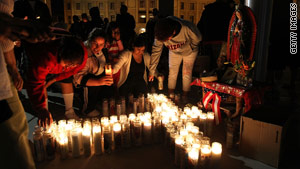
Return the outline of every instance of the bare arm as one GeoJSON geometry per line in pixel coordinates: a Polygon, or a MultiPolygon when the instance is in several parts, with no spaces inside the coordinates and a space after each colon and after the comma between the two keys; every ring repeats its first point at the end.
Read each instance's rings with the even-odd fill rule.
{"type": "Polygon", "coordinates": [[[7,64],[7,67],[8,71],[12,78],[15,86],[18,91],[20,91],[23,87],[23,80],[20,74],[19,73],[18,69],[16,65],[16,61],[15,57],[14,50],[11,50],[7,52],[4,52],[5,60],[7,64]]]}

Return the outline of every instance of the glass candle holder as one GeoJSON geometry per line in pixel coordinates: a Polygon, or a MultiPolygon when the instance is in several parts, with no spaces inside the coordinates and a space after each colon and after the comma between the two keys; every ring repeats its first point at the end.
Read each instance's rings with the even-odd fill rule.
{"type": "Polygon", "coordinates": [[[134,145],[137,146],[141,146],[142,144],[142,123],[139,121],[135,121],[133,124],[133,130],[132,134],[133,132],[133,137],[134,145]]]}
{"type": "Polygon", "coordinates": [[[110,76],[112,76],[112,65],[110,64],[106,64],[105,67],[105,75],[110,76]]]}
{"type": "Polygon", "coordinates": [[[122,147],[125,148],[129,148],[131,145],[131,141],[130,128],[130,124],[129,122],[126,122],[122,123],[122,147]]]}
{"type": "Polygon", "coordinates": [[[145,121],[144,120],[143,128],[144,144],[151,144],[152,140],[152,123],[150,118],[149,120],[145,121]]]}
{"type": "Polygon", "coordinates": [[[91,154],[91,131],[89,127],[85,127],[83,130],[82,134],[83,136],[82,135],[83,139],[83,145],[84,155],[86,156],[90,156],[91,154]]]}
{"type": "Polygon", "coordinates": [[[113,126],[113,133],[114,137],[112,138],[114,138],[112,142],[113,142],[113,150],[118,149],[120,149],[122,144],[121,135],[121,124],[119,123],[115,123],[113,126]]]}
{"type": "Polygon", "coordinates": [[[100,155],[104,153],[103,142],[102,143],[103,139],[101,132],[101,127],[99,122],[96,123],[94,123],[93,126],[93,139],[94,149],[95,155],[100,155]]]}

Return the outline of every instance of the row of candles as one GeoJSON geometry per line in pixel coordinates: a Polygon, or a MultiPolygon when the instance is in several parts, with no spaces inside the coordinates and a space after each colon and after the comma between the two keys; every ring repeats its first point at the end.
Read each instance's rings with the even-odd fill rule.
{"type": "Polygon", "coordinates": [[[217,165],[221,159],[222,145],[216,142],[210,143],[210,138],[212,131],[214,120],[214,113],[210,112],[204,113],[195,106],[191,108],[186,107],[182,110],[177,107],[172,101],[162,94],[148,94],[148,99],[151,105],[152,113],[149,112],[125,115],[126,114],[112,115],[109,117],[95,118],[83,121],[79,120],[61,120],[51,126],[43,132],[41,128],[37,127],[34,133],[34,137],[35,157],[37,161],[42,161],[45,157],[48,159],[53,159],[55,154],[55,140],[58,145],[58,150],[62,159],[67,159],[70,155],[75,158],[83,155],[88,156],[92,154],[99,155],[109,153],[133,146],[139,146],[163,142],[171,151],[174,156],[174,163],[181,168],[187,168],[187,166],[191,166],[196,169],[202,165],[207,165],[209,160],[211,164],[217,165]]]}

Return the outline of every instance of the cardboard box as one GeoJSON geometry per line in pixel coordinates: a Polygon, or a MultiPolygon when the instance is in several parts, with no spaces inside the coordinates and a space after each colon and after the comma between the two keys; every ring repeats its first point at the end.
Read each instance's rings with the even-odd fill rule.
{"type": "Polygon", "coordinates": [[[245,156],[260,161],[264,163],[278,168],[280,151],[280,146],[282,131],[282,126],[269,123],[251,118],[252,117],[242,116],[240,126],[240,153],[245,156]]]}

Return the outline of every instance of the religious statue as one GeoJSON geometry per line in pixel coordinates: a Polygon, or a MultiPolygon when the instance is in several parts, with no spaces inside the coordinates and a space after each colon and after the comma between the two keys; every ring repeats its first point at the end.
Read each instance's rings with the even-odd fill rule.
{"type": "Polygon", "coordinates": [[[227,60],[232,64],[234,69],[240,76],[244,77],[248,77],[255,64],[253,57],[254,50],[256,37],[256,23],[254,15],[251,9],[248,7],[240,4],[237,7],[230,21],[228,33],[227,56],[227,60]]]}

